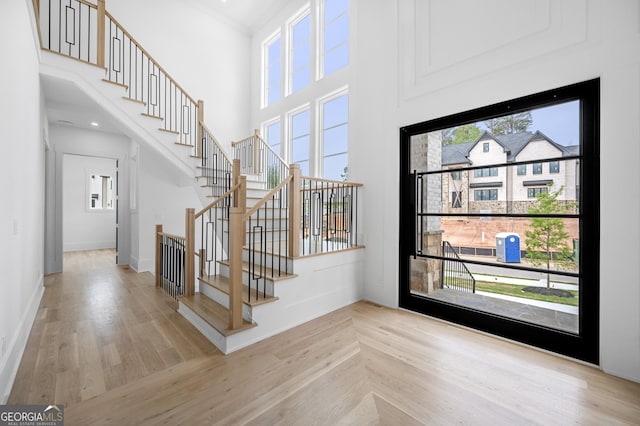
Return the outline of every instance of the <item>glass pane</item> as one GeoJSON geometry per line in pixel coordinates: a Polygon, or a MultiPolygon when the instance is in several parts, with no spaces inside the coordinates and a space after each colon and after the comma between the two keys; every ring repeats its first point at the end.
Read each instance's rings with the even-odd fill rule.
{"type": "Polygon", "coordinates": [[[348,122],[348,96],[346,94],[323,104],[323,121],[324,119],[323,128],[325,129],[344,123],[348,122]]]}
{"type": "Polygon", "coordinates": [[[334,20],[337,16],[344,12],[348,10],[349,4],[349,0],[325,0],[325,6],[324,10],[325,20],[324,18],[325,24],[330,22],[334,20]]]}
{"type": "Polygon", "coordinates": [[[325,156],[324,161],[323,178],[333,180],[343,181],[347,180],[348,176],[348,172],[347,168],[348,164],[348,153],[326,157],[325,156]]]}
{"type": "Polygon", "coordinates": [[[324,75],[326,76],[348,65],[349,61],[349,52],[348,43],[345,43],[330,51],[325,53],[324,60],[324,75]]]}
{"type": "Polygon", "coordinates": [[[309,140],[310,140],[309,136],[302,136],[297,138],[292,141],[292,161],[297,162],[309,159],[309,140]]]}
{"type": "Polygon", "coordinates": [[[349,22],[348,15],[343,15],[333,22],[325,26],[324,41],[324,51],[326,52],[331,50],[344,41],[348,40],[349,34],[349,22]]]}
{"type": "Polygon", "coordinates": [[[335,154],[344,153],[348,151],[348,125],[345,124],[341,126],[335,127],[324,132],[323,141],[324,145],[323,147],[325,156],[335,154]]]}
{"type": "Polygon", "coordinates": [[[310,114],[308,110],[296,114],[291,117],[292,123],[292,138],[296,138],[303,135],[308,135],[310,131],[309,128],[309,120],[310,114]]]}
{"type": "Polygon", "coordinates": [[[411,260],[411,292],[434,299],[578,334],[580,282],[580,212],[578,203],[580,191],[579,102],[576,101],[414,136],[410,140],[410,171],[416,171],[416,259],[411,260]]]}

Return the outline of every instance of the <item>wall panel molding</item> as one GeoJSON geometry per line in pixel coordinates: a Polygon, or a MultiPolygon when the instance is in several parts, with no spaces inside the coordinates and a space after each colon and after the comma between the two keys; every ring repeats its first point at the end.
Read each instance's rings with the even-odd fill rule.
{"type": "Polygon", "coordinates": [[[547,0],[484,0],[477,3],[459,0],[415,0],[397,2],[400,22],[411,22],[412,25],[399,26],[399,52],[400,100],[406,100],[526,62],[532,62],[538,57],[587,41],[588,8],[586,0],[573,0],[558,2],[547,0]]]}

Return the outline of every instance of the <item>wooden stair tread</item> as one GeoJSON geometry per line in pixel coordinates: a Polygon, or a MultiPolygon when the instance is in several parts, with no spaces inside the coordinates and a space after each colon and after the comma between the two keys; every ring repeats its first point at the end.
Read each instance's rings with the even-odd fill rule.
{"type": "MultiPolygon", "coordinates": [[[[230,294],[230,288],[231,284],[229,278],[219,275],[199,277],[201,284],[209,285],[228,295],[230,294]]],[[[249,289],[246,285],[242,285],[242,300],[244,304],[251,306],[257,306],[279,300],[278,297],[268,295],[264,296],[261,294],[259,300],[256,300],[254,289],[251,295],[251,300],[249,300],[249,289]]]]}
{"type": "Polygon", "coordinates": [[[186,306],[219,332],[225,337],[256,326],[256,324],[243,319],[243,323],[242,327],[236,330],[231,330],[228,328],[229,316],[229,312],[226,308],[204,295],[198,292],[191,296],[181,296],[179,300],[186,306]]]}
{"type": "Polygon", "coordinates": [[[175,142],[176,145],[184,147],[193,148],[193,146],[189,144],[185,144],[180,142],[175,142]]]}
{"type": "Polygon", "coordinates": [[[125,100],[146,106],[147,104],[146,102],[132,98],[127,96],[126,96],[121,97],[125,100]]]}
{"type": "MultiPolygon", "coordinates": [[[[269,280],[274,282],[294,278],[298,276],[297,274],[290,274],[284,271],[279,274],[281,275],[275,274],[274,276],[274,272],[270,267],[265,267],[264,274],[265,272],[265,278],[269,280]]],[[[245,272],[250,273],[249,262],[243,262],[242,267],[244,273],[245,272]]],[[[217,261],[221,264],[230,267],[230,263],[228,259],[217,261]]]]}
{"type": "Polygon", "coordinates": [[[145,113],[141,113],[141,116],[146,117],[163,121],[164,120],[163,118],[159,116],[155,116],[150,114],[145,113]]]}
{"type": "MultiPolygon", "coordinates": [[[[178,131],[174,131],[169,129],[159,128],[158,130],[163,132],[172,134],[177,135],[179,135],[179,133],[178,131]]],[[[161,117],[155,116],[150,116],[148,117],[160,119],[163,120],[161,117]]]]}
{"type": "Polygon", "coordinates": [[[110,79],[103,78],[102,80],[103,82],[118,86],[123,88],[126,90],[128,90],[128,85],[127,85],[109,80],[110,79]]]}

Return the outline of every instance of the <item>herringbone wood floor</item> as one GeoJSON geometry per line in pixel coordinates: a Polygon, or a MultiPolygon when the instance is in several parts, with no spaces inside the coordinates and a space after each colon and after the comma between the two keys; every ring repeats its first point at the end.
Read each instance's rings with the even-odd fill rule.
{"type": "Polygon", "coordinates": [[[25,403],[64,403],[66,425],[213,424],[380,424],[399,425],[422,424],[638,424],[640,420],[640,385],[606,375],[591,367],[406,312],[384,308],[362,301],[225,357],[177,313],[163,295],[154,288],[152,276],[113,266],[113,251],[98,251],[67,254],[64,274],[47,277],[45,294],[8,404],[25,403]]]}

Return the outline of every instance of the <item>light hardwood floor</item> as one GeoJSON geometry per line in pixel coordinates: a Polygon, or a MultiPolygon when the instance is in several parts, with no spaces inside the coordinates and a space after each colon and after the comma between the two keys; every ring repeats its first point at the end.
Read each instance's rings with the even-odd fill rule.
{"type": "Polygon", "coordinates": [[[366,302],[357,303],[230,355],[222,355],[173,309],[172,303],[154,288],[152,275],[114,266],[112,251],[95,251],[65,255],[65,273],[46,277],[45,293],[8,403],[64,403],[66,425],[282,424],[293,425],[324,424],[376,424],[401,425],[424,424],[485,424],[498,425],[543,424],[640,424],[640,384],[618,379],[584,365],[407,312],[380,307],[366,302]]]}

